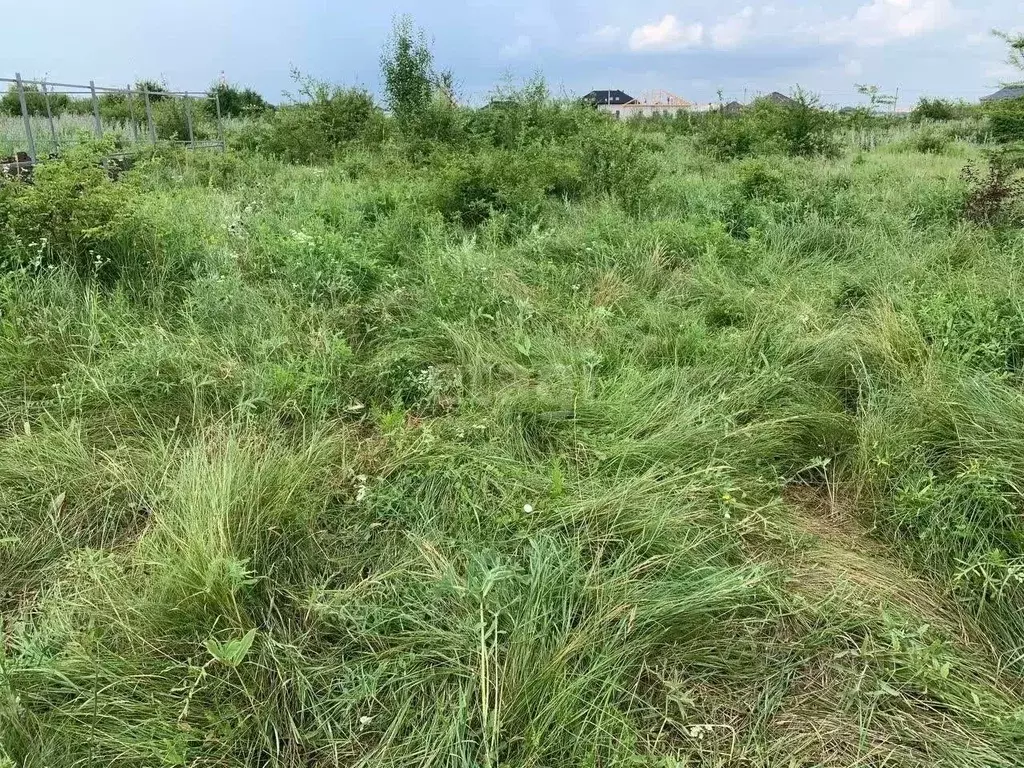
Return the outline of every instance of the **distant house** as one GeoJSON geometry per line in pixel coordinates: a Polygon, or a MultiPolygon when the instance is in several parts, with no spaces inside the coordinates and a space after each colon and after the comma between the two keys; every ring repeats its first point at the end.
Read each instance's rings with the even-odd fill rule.
{"type": "Polygon", "coordinates": [[[789,107],[797,106],[798,102],[794,99],[779,92],[775,91],[761,98],[764,100],[780,106],[789,107]]]}
{"type": "Polygon", "coordinates": [[[617,119],[630,119],[642,117],[673,117],[682,112],[692,111],[694,107],[692,103],[669,92],[661,90],[646,92],[639,98],[634,98],[620,90],[606,90],[604,91],[593,91],[584,97],[584,101],[592,105],[599,110],[610,113],[617,119]]]}
{"type": "Polygon", "coordinates": [[[583,97],[583,101],[592,105],[600,111],[612,113],[618,120],[621,116],[621,110],[623,106],[633,101],[633,97],[621,90],[610,89],[608,90],[596,90],[589,93],[583,97]]]}
{"type": "Polygon", "coordinates": [[[665,90],[654,90],[645,92],[638,98],[631,101],[624,106],[622,116],[627,119],[642,117],[674,117],[681,113],[692,111],[694,105],[687,100],[665,90]]]}
{"type": "Polygon", "coordinates": [[[981,98],[981,103],[986,103],[1013,100],[1024,98],[1024,86],[1007,86],[992,94],[981,98]]]}
{"type": "Polygon", "coordinates": [[[738,115],[743,111],[744,105],[737,101],[732,101],[721,108],[722,114],[733,115],[738,115]]]}

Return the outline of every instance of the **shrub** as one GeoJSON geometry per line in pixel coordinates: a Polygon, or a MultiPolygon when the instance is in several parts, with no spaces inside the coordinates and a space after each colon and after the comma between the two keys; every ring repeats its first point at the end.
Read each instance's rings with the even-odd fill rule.
{"type": "MultiPolygon", "coordinates": [[[[70,265],[83,274],[95,272],[116,257],[112,249],[131,231],[136,209],[137,190],[128,182],[114,182],[99,161],[113,149],[110,144],[91,143],[70,148],[58,159],[39,164],[34,171],[33,183],[3,182],[6,189],[0,186],[0,225],[13,235],[14,245],[34,249],[38,266],[70,265]]],[[[19,253],[8,252],[8,268],[18,266],[26,251],[19,253]]]]}
{"type": "Polygon", "coordinates": [[[949,121],[959,118],[957,106],[950,101],[938,98],[930,99],[922,97],[911,114],[911,119],[918,122],[925,120],[938,121],[949,121]]]}
{"type": "MultiPolygon", "coordinates": [[[[31,116],[47,116],[47,96],[43,94],[39,86],[31,84],[23,85],[27,111],[31,116]]],[[[21,116],[21,107],[19,93],[15,84],[11,84],[0,100],[0,114],[5,114],[11,116],[21,116]]],[[[68,110],[69,98],[66,94],[50,94],[49,99],[50,113],[56,118],[68,110]]]]}
{"type": "Polygon", "coordinates": [[[798,89],[791,104],[780,104],[767,99],[760,99],[748,110],[739,115],[727,115],[723,113],[708,116],[698,129],[698,146],[713,156],[722,159],[731,159],[757,153],[781,153],[792,156],[837,156],[839,145],[835,135],[838,124],[836,116],[821,108],[818,98],[798,89]]]}
{"type": "Polygon", "coordinates": [[[952,137],[946,132],[929,127],[925,127],[904,143],[902,147],[910,151],[914,151],[924,154],[942,154],[946,152],[952,142],[952,137]]]}
{"type": "Polygon", "coordinates": [[[997,143],[1004,144],[1020,141],[1024,141],[1024,99],[1002,101],[992,106],[986,108],[989,132],[997,143]]]}
{"type": "Polygon", "coordinates": [[[789,198],[791,194],[785,179],[782,174],[759,161],[749,161],[740,166],[738,189],[742,199],[749,200],[781,201],[789,198]]]}
{"type": "Polygon", "coordinates": [[[1020,204],[1024,198],[1024,180],[1013,178],[1016,170],[1012,163],[998,155],[992,155],[987,171],[983,171],[972,164],[965,167],[962,173],[962,177],[969,187],[963,210],[964,216],[967,220],[977,224],[996,224],[1004,222],[1012,207],[1020,204]]]}
{"type": "Polygon", "coordinates": [[[387,105],[402,127],[407,129],[422,116],[432,101],[436,79],[433,68],[433,55],[427,43],[425,33],[414,28],[411,18],[405,15],[396,21],[390,38],[381,57],[381,66],[384,82],[387,105]]]}
{"type": "Polygon", "coordinates": [[[139,122],[145,122],[145,104],[141,99],[129,101],[125,94],[115,93],[104,93],[98,97],[100,115],[104,124],[117,123],[126,123],[133,119],[139,122]]]}
{"type": "Polygon", "coordinates": [[[612,195],[627,210],[635,211],[647,200],[657,169],[649,142],[625,125],[604,121],[591,126],[580,134],[579,141],[581,152],[580,161],[584,183],[592,193],[612,195]]]}
{"type": "Polygon", "coordinates": [[[381,66],[386,104],[397,122],[402,135],[413,140],[413,154],[425,155],[420,141],[451,143],[463,136],[459,110],[455,107],[454,76],[450,71],[439,71],[434,68],[434,58],[423,30],[415,28],[410,17],[405,16],[396,20],[392,33],[381,55],[381,66]]]}
{"type": "Polygon", "coordinates": [[[209,116],[215,118],[217,114],[218,102],[221,117],[239,117],[247,115],[258,114],[266,111],[271,107],[258,92],[251,88],[242,88],[226,82],[218,82],[209,88],[207,92],[207,98],[203,103],[203,108],[209,116]]]}
{"type": "Polygon", "coordinates": [[[521,88],[501,87],[495,91],[490,103],[484,108],[471,111],[467,119],[467,130],[471,135],[499,148],[517,148],[540,142],[565,140],[578,134],[586,126],[598,122],[602,117],[594,109],[576,102],[562,103],[553,99],[543,78],[538,76],[528,81],[521,88]]]}
{"type": "Polygon", "coordinates": [[[723,160],[747,156],[754,152],[757,141],[751,122],[746,116],[730,116],[722,114],[715,114],[707,117],[699,126],[697,133],[697,146],[712,157],[723,160]]]}
{"type": "Polygon", "coordinates": [[[157,139],[183,142],[189,140],[189,124],[191,123],[192,138],[196,140],[204,140],[212,138],[215,133],[215,128],[209,121],[201,108],[201,104],[194,99],[187,100],[180,98],[166,98],[150,105],[157,139]]]}
{"type": "Polygon", "coordinates": [[[369,93],[360,89],[345,89],[294,73],[294,77],[300,84],[300,94],[305,100],[291,103],[276,110],[259,123],[244,131],[239,137],[239,145],[245,148],[264,152],[293,163],[324,162],[334,157],[343,146],[354,141],[377,142],[383,139],[386,129],[384,116],[369,93]]]}
{"type": "Polygon", "coordinates": [[[584,190],[585,182],[580,166],[569,153],[552,149],[534,148],[518,152],[506,150],[482,152],[463,157],[440,155],[435,159],[436,167],[431,170],[437,176],[431,192],[431,203],[447,220],[475,228],[497,213],[506,214],[512,221],[531,223],[535,221],[546,198],[556,196],[576,196],[584,190]]]}
{"type": "Polygon", "coordinates": [[[838,155],[839,145],[835,135],[837,120],[832,113],[822,108],[817,97],[798,89],[794,95],[792,104],[778,104],[766,99],[756,101],[750,117],[753,122],[754,132],[764,147],[777,149],[788,155],[805,157],[818,156],[834,157],[838,155]]]}

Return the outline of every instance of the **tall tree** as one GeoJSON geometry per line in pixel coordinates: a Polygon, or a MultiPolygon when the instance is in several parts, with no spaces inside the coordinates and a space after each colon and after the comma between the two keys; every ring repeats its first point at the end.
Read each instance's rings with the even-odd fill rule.
{"type": "Polygon", "coordinates": [[[407,15],[396,18],[390,37],[381,56],[381,64],[385,87],[386,104],[400,123],[410,123],[427,110],[431,103],[437,79],[433,70],[433,56],[423,31],[414,27],[411,17],[407,15]]]}

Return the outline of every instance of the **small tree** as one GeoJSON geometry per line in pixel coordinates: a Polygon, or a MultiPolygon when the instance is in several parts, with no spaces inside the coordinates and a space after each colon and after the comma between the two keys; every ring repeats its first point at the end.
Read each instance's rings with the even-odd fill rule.
{"type": "Polygon", "coordinates": [[[884,107],[894,108],[897,102],[896,96],[882,93],[881,88],[877,85],[863,84],[856,84],[856,89],[860,94],[868,97],[871,111],[874,111],[884,107]]]}
{"type": "Polygon", "coordinates": [[[1012,34],[998,30],[993,30],[993,35],[1004,41],[1010,49],[1008,54],[1007,63],[1019,70],[1024,71],[1024,35],[1012,34]]]}
{"type": "Polygon", "coordinates": [[[162,83],[158,81],[149,79],[142,79],[135,82],[135,90],[140,92],[149,91],[149,99],[151,103],[160,101],[166,98],[166,95],[169,89],[166,83],[162,83]]]}
{"type": "Polygon", "coordinates": [[[227,82],[219,81],[210,87],[207,92],[207,100],[204,105],[210,116],[216,116],[218,101],[220,108],[221,115],[225,117],[240,117],[244,115],[265,112],[270,106],[256,90],[248,87],[244,89],[227,82]]]}
{"type": "Polygon", "coordinates": [[[407,125],[426,112],[430,106],[437,80],[433,68],[433,56],[423,31],[415,29],[412,20],[408,15],[397,18],[391,36],[381,56],[381,64],[385,85],[386,104],[401,125],[407,125]]]}

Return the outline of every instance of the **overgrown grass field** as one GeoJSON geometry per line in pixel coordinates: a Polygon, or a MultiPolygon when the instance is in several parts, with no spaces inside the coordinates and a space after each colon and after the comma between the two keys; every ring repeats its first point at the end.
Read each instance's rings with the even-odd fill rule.
{"type": "Polygon", "coordinates": [[[889,142],[784,143],[722,155],[727,124],[693,132],[617,125],[584,108],[559,106],[531,93],[516,108],[465,113],[435,106],[419,124],[372,114],[334,156],[300,166],[261,145],[283,120],[296,147],[315,111],[279,112],[227,154],[160,150],[114,181],[88,146],[37,168],[33,181],[0,185],[0,608],[0,766],[84,766],[673,766],[908,766],[990,768],[1024,765],[1024,243],[1013,185],[985,208],[961,170],[984,162],[979,130],[906,129],[889,142]]]}

